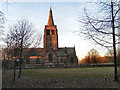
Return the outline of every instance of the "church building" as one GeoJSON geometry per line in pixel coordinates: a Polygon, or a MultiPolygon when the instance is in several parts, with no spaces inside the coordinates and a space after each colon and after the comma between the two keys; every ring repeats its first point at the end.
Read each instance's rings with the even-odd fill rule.
{"type": "Polygon", "coordinates": [[[52,10],[50,7],[48,22],[46,26],[45,24],[43,40],[44,41],[43,43],[44,45],[43,46],[45,47],[41,48],[31,48],[31,52],[33,53],[30,53],[30,56],[28,61],[26,58],[26,64],[37,64],[46,66],[51,67],[58,67],[56,66],[60,67],[58,66],[63,67],[70,67],[71,65],[73,66],[77,66],[78,64],[78,59],[76,55],[75,47],[66,47],[62,48],[58,47],[58,32],[57,25],[54,24],[53,16],[52,14],[52,10]]]}

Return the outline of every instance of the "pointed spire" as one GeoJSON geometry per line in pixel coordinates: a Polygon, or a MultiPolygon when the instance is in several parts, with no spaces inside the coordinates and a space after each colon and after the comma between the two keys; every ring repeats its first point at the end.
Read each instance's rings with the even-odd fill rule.
{"type": "Polygon", "coordinates": [[[53,26],[54,24],[52,13],[52,10],[50,6],[49,17],[47,26],[48,25],[49,26],[53,26]]]}

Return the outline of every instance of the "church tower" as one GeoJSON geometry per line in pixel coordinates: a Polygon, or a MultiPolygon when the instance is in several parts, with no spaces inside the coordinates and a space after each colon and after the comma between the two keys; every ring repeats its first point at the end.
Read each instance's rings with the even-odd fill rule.
{"type": "Polygon", "coordinates": [[[56,50],[58,49],[58,40],[57,27],[58,26],[54,25],[53,15],[52,14],[52,10],[50,6],[49,16],[48,20],[48,24],[46,26],[45,24],[44,35],[44,46],[45,52],[47,52],[51,49],[56,50]]]}

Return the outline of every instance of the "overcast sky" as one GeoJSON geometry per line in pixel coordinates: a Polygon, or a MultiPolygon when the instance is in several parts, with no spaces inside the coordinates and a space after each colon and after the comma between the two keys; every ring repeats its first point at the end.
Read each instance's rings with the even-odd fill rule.
{"type": "MultiPolygon", "coordinates": [[[[91,12],[93,9],[89,4],[84,1],[83,2],[79,0],[79,2],[9,2],[8,5],[1,3],[0,4],[0,10],[2,10],[5,14],[6,19],[7,17],[6,27],[6,31],[12,25],[16,23],[16,21],[22,18],[25,18],[32,22],[37,30],[39,30],[43,35],[44,28],[48,21],[49,11],[51,5],[53,13],[54,24],[57,25],[58,31],[58,43],[59,47],[74,47],[75,45],[77,55],[80,59],[84,57],[90,49],[94,48],[98,50],[102,56],[104,53],[97,48],[96,45],[95,45],[91,43],[87,40],[84,40],[84,37],[82,36],[77,35],[74,31],[78,31],[82,25],[78,22],[79,18],[81,18],[83,14],[83,9],[86,7],[88,7],[91,12]]],[[[43,47],[43,45],[40,46],[43,47]]]]}

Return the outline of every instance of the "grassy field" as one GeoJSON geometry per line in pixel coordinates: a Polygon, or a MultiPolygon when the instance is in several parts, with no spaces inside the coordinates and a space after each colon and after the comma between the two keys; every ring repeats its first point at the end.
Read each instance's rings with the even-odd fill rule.
{"type": "Polygon", "coordinates": [[[3,88],[120,88],[120,82],[116,82],[113,80],[114,76],[114,68],[112,67],[90,67],[88,68],[83,67],[79,68],[59,68],[41,69],[22,69],[22,75],[20,79],[18,77],[18,71],[17,69],[16,76],[16,81],[17,82],[13,83],[13,74],[14,70],[7,70],[4,74],[3,72],[2,79],[2,84],[3,88]]]}
{"type": "Polygon", "coordinates": [[[83,67],[85,68],[58,68],[42,69],[26,69],[22,70],[22,76],[34,76],[47,77],[62,78],[107,78],[105,77],[109,78],[113,78],[114,72],[114,68],[112,67],[91,67],[87,68],[83,67]]]}

